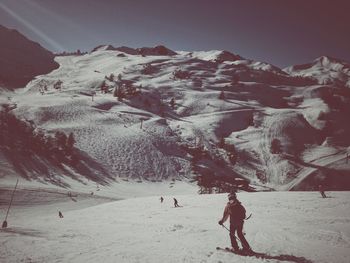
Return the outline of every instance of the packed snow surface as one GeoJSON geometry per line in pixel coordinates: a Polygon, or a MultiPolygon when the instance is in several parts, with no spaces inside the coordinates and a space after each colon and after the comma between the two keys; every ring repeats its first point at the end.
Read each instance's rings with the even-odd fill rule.
{"type": "MultiPolygon", "coordinates": [[[[164,196],[164,202],[160,203],[159,196],[146,197],[115,201],[111,199],[80,194],[69,197],[58,193],[32,192],[22,189],[16,195],[8,220],[8,228],[0,230],[0,261],[8,263],[17,262],[122,262],[130,263],[143,262],[161,263],[166,262],[283,262],[348,263],[350,255],[350,213],[349,192],[325,192],[329,198],[322,198],[318,192],[278,192],[238,193],[238,197],[247,210],[247,215],[252,214],[251,218],[245,222],[244,229],[247,239],[254,251],[262,253],[262,258],[246,257],[216,250],[216,246],[225,247],[230,245],[227,230],[217,224],[221,218],[227,199],[226,194],[164,196]],[[181,207],[173,208],[173,197],[177,198],[181,207]],[[58,218],[58,211],[63,212],[64,218],[58,218]]],[[[1,197],[4,201],[9,199],[9,191],[1,190],[1,197]]],[[[6,202],[0,202],[1,213],[6,210],[6,202]]]]}

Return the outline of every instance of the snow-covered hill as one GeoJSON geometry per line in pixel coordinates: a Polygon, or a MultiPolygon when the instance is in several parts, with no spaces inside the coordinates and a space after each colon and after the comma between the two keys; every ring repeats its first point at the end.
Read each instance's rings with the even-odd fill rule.
{"type": "MultiPolygon", "coordinates": [[[[190,181],[197,175],[240,177],[250,181],[251,186],[284,190],[293,189],[311,189],[320,183],[326,184],[331,189],[350,189],[350,181],[346,173],[350,168],[346,161],[346,156],[350,143],[347,117],[350,112],[350,93],[346,87],[330,84],[324,85],[296,73],[295,68],[284,71],[270,64],[246,59],[225,51],[198,51],[194,52],[174,51],[162,46],[137,49],[125,47],[100,46],[89,54],[55,57],[60,67],[49,74],[38,76],[23,89],[13,94],[9,103],[18,117],[33,121],[36,126],[51,134],[58,130],[67,133],[73,132],[76,140],[76,146],[84,156],[82,160],[89,169],[82,171],[70,166],[60,170],[45,167],[45,174],[32,167],[42,167],[35,160],[23,168],[29,178],[54,178],[65,181],[68,177],[83,181],[105,175],[111,185],[121,181],[152,182],[190,181]],[[271,144],[278,139],[280,146],[277,152],[272,153],[271,144]]],[[[8,166],[3,173],[7,178],[19,173],[15,163],[4,159],[8,166]]],[[[322,77],[330,63],[320,63],[314,71],[322,77]]],[[[343,72],[345,67],[332,67],[332,71],[343,72]]]]}
{"type": "MultiPolygon", "coordinates": [[[[215,250],[217,246],[224,247],[230,245],[228,231],[216,223],[221,217],[227,199],[226,195],[187,195],[175,196],[183,207],[173,208],[172,196],[165,196],[165,201],[161,204],[158,196],[130,199],[100,204],[112,200],[79,194],[70,198],[59,193],[20,191],[16,194],[13,208],[8,219],[9,226],[5,229],[0,229],[0,261],[9,263],[20,262],[118,262],[123,263],[150,262],[154,263],[161,262],[242,262],[251,263],[255,262],[334,263],[347,263],[349,259],[350,239],[349,218],[349,192],[327,192],[328,198],[324,199],[316,192],[297,192],[239,193],[238,197],[252,216],[244,225],[247,240],[256,252],[260,252],[262,258],[246,257],[215,250]],[[63,213],[64,218],[58,218],[58,210],[63,213]]],[[[5,210],[6,206],[0,202],[0,210],[5,210]]]]}

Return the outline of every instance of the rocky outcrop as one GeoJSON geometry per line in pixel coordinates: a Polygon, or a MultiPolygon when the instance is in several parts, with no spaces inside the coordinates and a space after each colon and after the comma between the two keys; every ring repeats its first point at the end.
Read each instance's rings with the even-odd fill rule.
{"type": "Polygon", "coordinates": [[[9,29],[0,25],[0,86],[5,88],[12,89],[23,87],[37,75],[46,74],[60,66],[54,60],[54,54],[41,46],[37,43],[30,40],[15,30],[9,29]]]}

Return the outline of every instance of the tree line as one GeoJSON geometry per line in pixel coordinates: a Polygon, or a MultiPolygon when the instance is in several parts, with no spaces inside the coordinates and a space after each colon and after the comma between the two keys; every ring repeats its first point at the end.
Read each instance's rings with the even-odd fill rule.
{"type": "Polygon", "coordinates": [[[74,135],[71,131],[68,136],[62,131],[57,131],[53,134],[48,134],[43,130],[36,127],[33,122],[20,119],[13,114],[3,109],[0,113],[0,148],[13,152],[29,155],[33,154],[53,159],[60,163],[77,162],[78,158],[78,154],[75,148],[74,149],[75,139],[74,135]]]}

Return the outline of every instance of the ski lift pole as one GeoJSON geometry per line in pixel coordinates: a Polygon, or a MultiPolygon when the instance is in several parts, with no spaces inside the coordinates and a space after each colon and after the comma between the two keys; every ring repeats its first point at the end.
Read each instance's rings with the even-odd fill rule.
{"type": "Polygon", "coordinates": [[[6,228],[7,226],[7,219],[9,212],[9,211],[11,207],[14,195],[15,192],[17,187],[18,183],[19,180],[17,179],[15,187],[12,193],[11,199],[9,205],[9,207],[8,207],[5,219],[2,225],[2,228],[6,228]]]}

